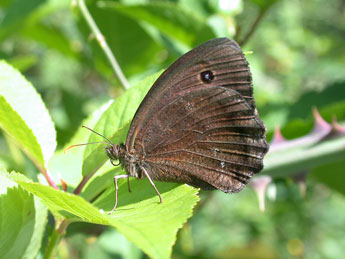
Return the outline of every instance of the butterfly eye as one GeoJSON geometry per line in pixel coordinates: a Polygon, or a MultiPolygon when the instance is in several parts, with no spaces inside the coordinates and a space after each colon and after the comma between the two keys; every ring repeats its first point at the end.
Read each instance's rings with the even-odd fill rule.
{"type": "Polygon", "coordinates": [[[201,75],[201,80],[206,83],[210,83],[214,78],[214,76],[212,72],[213,71],[208,70],[207,71],[201,72],[200,77],[201,75]]]}

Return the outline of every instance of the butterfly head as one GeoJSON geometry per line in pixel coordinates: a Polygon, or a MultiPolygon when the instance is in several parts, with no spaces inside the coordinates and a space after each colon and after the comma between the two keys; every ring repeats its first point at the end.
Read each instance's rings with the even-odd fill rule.
{"type": "Polygon", "coordinates": [[[119,156],[119,146],[117,145],[109,145],[111,146],[106,146],[105,149],[107,154],[111,161],[118,160],[119,156]]]}
{"type": "Polygon", "coordinates": [[[125,146],[123,144],[119,145],[113,144],[111,144],[106,146],[105,145],[105,149],[107,154],[109,158],[111,163],[115,166],[120,164],[121,163],[123,166],[126,152],[125,146]],[[120,163],[117,164],[114,163],[114,161],[117,161],[118,159],[120,163]]]}

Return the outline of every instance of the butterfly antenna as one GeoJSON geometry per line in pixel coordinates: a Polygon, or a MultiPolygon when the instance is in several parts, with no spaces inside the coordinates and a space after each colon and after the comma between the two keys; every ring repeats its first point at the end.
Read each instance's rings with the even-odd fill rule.
{"type": "Polygon", "coordinates": [[[83,125],[82,127],[87,129],[96,134],[102,137],[108,141],[110,143],[107,143],[113,145],[112,141],[111,141],[107,138],[101,134],[88,127],[83,125]]]}
{"type": "Polygon", "coordinates": [[[111,143],[105,142],[92,142],[88,143],[76,144],[68,146],[64,151],[65,154],[69,149],[70,149],[74,147],[82,146],[92,144],[101,144],[112,145],[111,143]]]}
{"type": "Polygon", "coordinates": [[[114,145],[111,140],[110,140],[101,134],[88,127],[83,125],[82,127],[87,129],[96,134],[100,136],[109,142],[100,141],[102,142],[94,142],[79,144],[72,145],[67,147],[64,151],[65,154],[69,149],[70,149],[74,147],[82,146],[92,144],[100,144],[100,143],[112,146],[114,145]]]}

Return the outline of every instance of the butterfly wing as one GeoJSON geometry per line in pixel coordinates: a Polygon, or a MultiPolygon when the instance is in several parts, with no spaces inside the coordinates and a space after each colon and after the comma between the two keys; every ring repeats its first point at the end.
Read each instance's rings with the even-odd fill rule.
{"type": "Polygon", "coordinates": [[[126,145],[129,153],[134,152],[140,157],[142,165],[146,168],[152,179],[164,181],[183,182],[206,189],[218,188],[226,192],[240,191],[254,173],[259,172],[262,168],[262,159],[268,147],[265,137],[265,128],[257,113],[252,95],[251,77],[247,62],[238,46],[235,42],[225,38],[221,38],[206,42],[183,56],[164,72],[151,89],[140,106],[132,122],[127,138],[126,145]],[[215,78],[210,82],[204,82],[199,74],[204,71],[211,71],[215,78]]]}

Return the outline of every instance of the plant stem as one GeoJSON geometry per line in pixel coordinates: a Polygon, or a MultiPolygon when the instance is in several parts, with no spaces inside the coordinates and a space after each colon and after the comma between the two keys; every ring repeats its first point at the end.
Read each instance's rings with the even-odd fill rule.
{"type": "Polygon", "coordinates": [[[87,176],[83,177],[81,181],[78,185],[76,189],[75,189],[73,193],[77,195],[79,195],[83,188],[91,177],[93,176],[93,173],[91,173],[87,176]]]}
{"type": "Polygon", "coordinates": [[[44,167],[35,159],[27,152],[25,152],[30,159],[35,165],[39,171],[40,171],[47,181],[50,186],[57,190],[59,190],[58,186],[56,184],[50,175],[45,167],[44,167]]]}
{"type": "MultiPolygon", "coordinates": [[[[269,8],[270,7],[266,7],[261,9],[260,10],[260,11],[254,22],[248,32],[243,38],[242,40],[238,40],[239,45],[242,46],[246,44],[254,33],[258,25],[261,21],[265,14],[269,8]]],[[[238,31],[240,30],[239,28],[238,31]]]]}
{"type": "Polygon", "coordinates": [[[54,258],[54,252],[62,237],[65,233],[65,231],[69,223],[68,222],[65,218],[64,220],[62,220],[58,227],[53,231],[50,237],[47,248],[46,249],[44,255],[44,259],[47,259],[54,258]]]}
{"type": "Polygon", "coordinates": [[[98,170],[106,161],[105,159],[102,163],[100,163],[98,167],[97,167],[86,176],[83,177],[81,181],[76,188],[73,193],[77,195],[79,195],[82,190],[88,181],[98,170]]]}
{"type": "Polygon", "coordinates": [[[49,185],[53,187],[54,189],[59,190],[58,186],[56,184],[53,179],[52,179],[50,175],[46,169],[41,170],[43,171],[40,170],[42,174],[43,174],[47,181],[49,185]]]}
{"type": "Polygon", "coordinates": [[[91,29],[92,32],[103,50],[113,69],[115,76],[117,76],[120,82],[125,89],[127,89],[130,87],[128,82],[121,69],[115,57],[107,43],[105,38],[99,29],[92,17],[85,4],[84,0],[77,0],[77,5],[79,8],[87,23],[91,29]]]}

